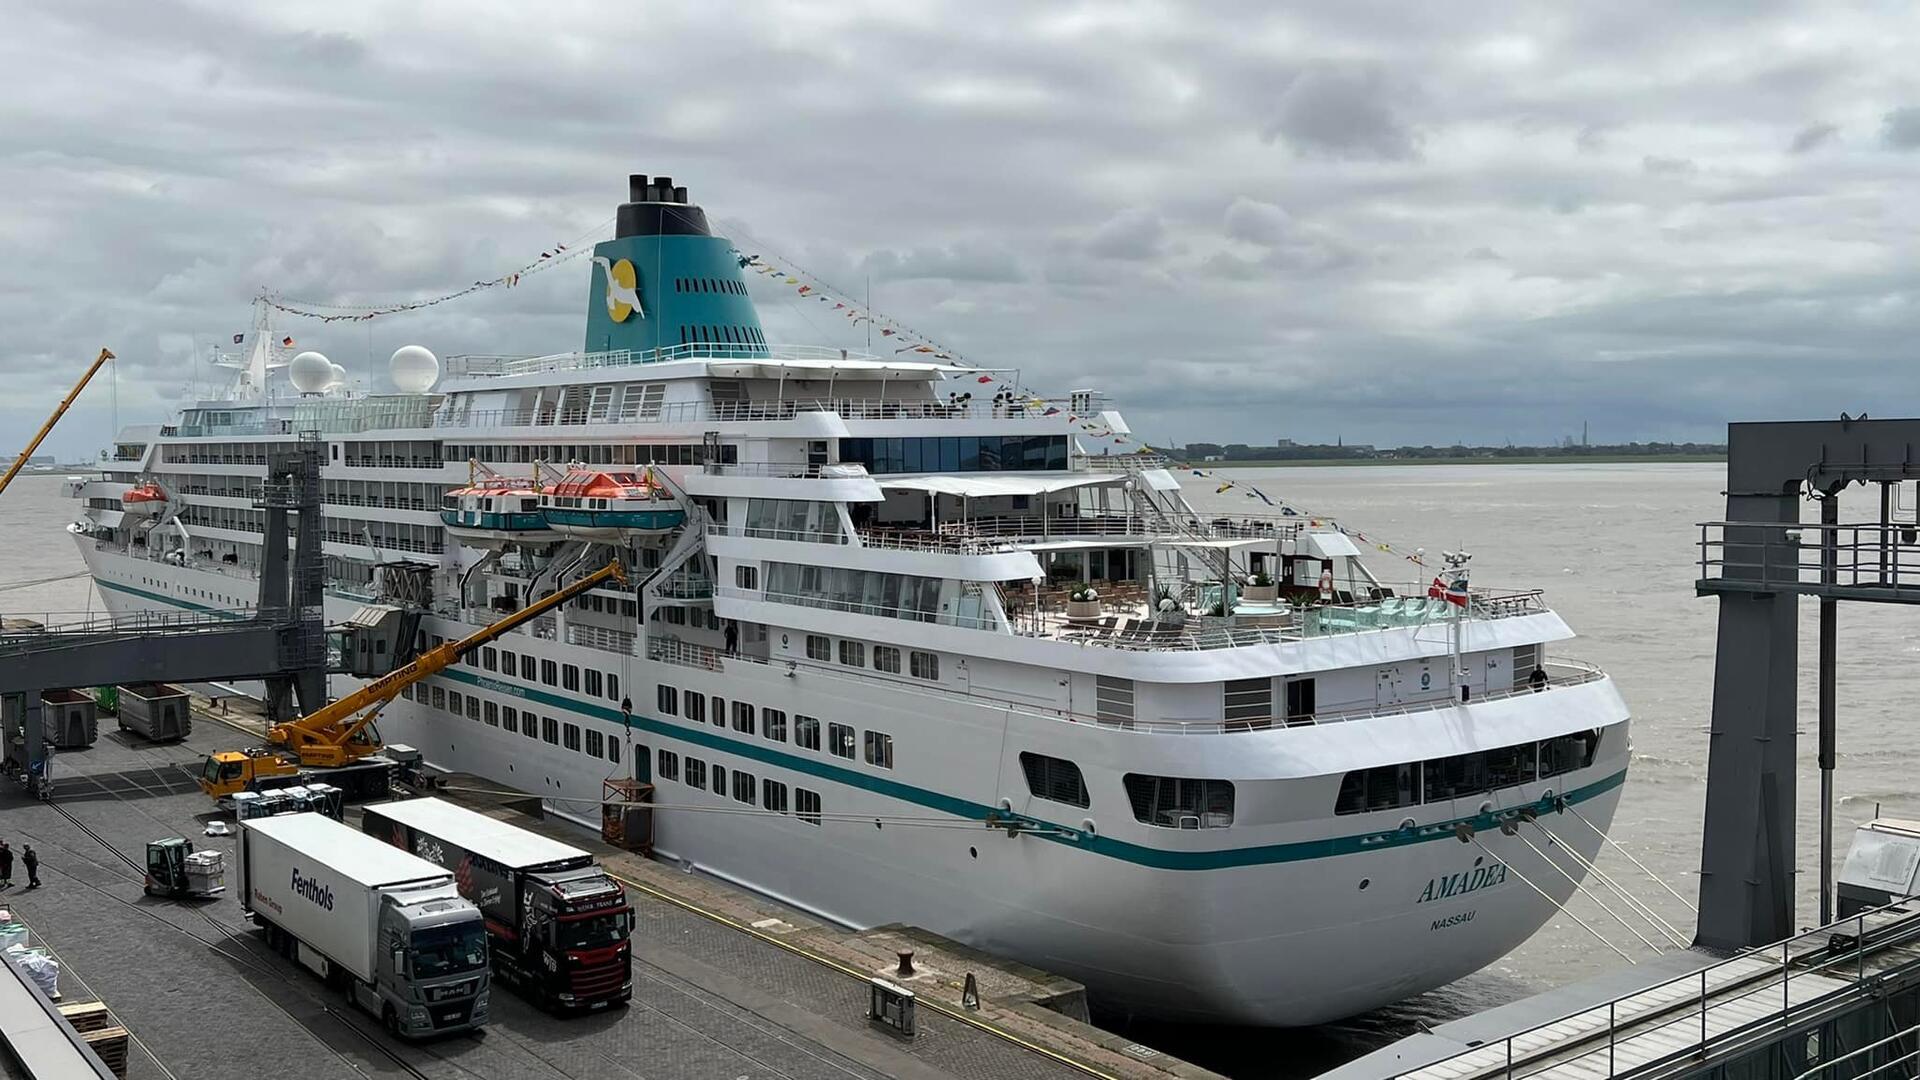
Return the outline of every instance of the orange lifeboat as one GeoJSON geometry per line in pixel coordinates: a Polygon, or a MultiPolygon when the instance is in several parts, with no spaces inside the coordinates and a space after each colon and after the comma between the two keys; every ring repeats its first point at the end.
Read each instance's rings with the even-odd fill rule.
{"type": "Polygon", "coordinates": [[[127,512],[151,514],[157,513],[164,508],[169,498],[165,490],[156,483],[148,481],[128,489],[121,497],[122,506],[127,512]]]}

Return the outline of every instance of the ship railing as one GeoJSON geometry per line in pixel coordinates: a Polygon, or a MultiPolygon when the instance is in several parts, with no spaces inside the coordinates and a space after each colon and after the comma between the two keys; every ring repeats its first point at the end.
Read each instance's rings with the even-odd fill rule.
{"type": "Polygon", "coordinates": [[[226,631],[233,629],[236,623],[252,619],[256,613],[248,610],[207,609],[203,611],[181,612],[133,612],[118,614],[94,612],[51,612],[26,615],[10,614],[0,630],[0,652],[30,651],[45,644],[49,638],[136,635],[155,632],[177,633],[226,631]]]}
{"type": "MultiPolygon", "coordinates": [[[[1885,985],[1899,985],[1898,977],[1920,964],[1911,946],[1920,941],[1920,913],[1912,910],[1913,897],[1903,897],[1768,945],[1750,949],[1701,969],[1544,1022],[1403,1073],[1395,1078],[1462,1078],[1535,1075],[1609,1075],[1620,1079],[1659,1076],[1753,1048],[1758,1039],[1793,1029],[1796,1018],[1814,1022],[1883,995],[1885,985]]],[[[1830,1074],[1829,1070],[1847,1059],[1837,1056],[1799,1073],[1796,1080],[1833,1075],[1853,1077],[1864,1071],[1857,1062],[1830,1074]]]]}
{"type": "Polygon", "coordinates": [[[557,372],[646,365],[685,360],[755,361],[759,362],[802,361],[849,361],[870,362],[882,359],[872,354],[825,346],[706,343],[687,343],[648,350],[616,350],[524,356],[493,354],[462,354],[446,357],[444,369],[447,375],[458,378],[494,378],[545,372],[557,372]]]}
{"type": "Polygon", "coordinates": [[[712,521],[707,526],[709,534],[714,535],[843,545],[849,543],[849,537],[843,532],[823,532],[816,530],[790,529],[750,525],[734,522],[712,521]]]}
{"type": "Polygon", "coordinates": [[[775,603],[917,622],[993,631],[1004,630],[1003,624],[990,614],[968,615],[950,611],[927,610],[899,605],[879,605],[831,595],[791,593],[720,585],[712,590],[715,597],[775,603]]]}
{"type": "MultiPolygon", "coordinates": [[[[1345,711],[1332,718],[1325,716],[1227,719],[1126,718],[1066,710],[982,692],[973,688],[963,691],[920,680],[799,657],[772,658],[741,652],[730,654],[719,648],[671,637],[647,637],[646,659],[714,672],[724,672],[727,664],[737,662],[805,669],[821,675],[887,684],[903,691],[967,701],[1049,719],[1144,735],[1229,735],[1366,719],[1371,716],[1400,716],[1451,709],[1456,703],[1449,697],[1365,712],[1345,711]]],[[[1515,689],[1473,699],[1475,703],[1528,693],[1550,693],[1555,689],[1594,681],[1606,676],[1597,667],[1578,661],[1555,658],[1547,662],[1548,671],[1557,673],[1544,691],[1515,689]]]]}
{"type": "Polygon", "coordinates": [[[570,622],[566,625],[565,634],[567,644],[628,656],[635,656],[636,634],[590,625],[570,622]]]}
{"type": "Polygon", "coordinates": [[[857,463],[771,462],[724,463],[709,461],[702,467],[708,475],[781,478],[837,479],[866,479],[869,475],[865,467],[857,463]]]}
{"type": "Polygon", "coordinates": [[[1079,459],[1088,471],[1134,473],[1151,469],[1168,469],[1174,464],[1165,456],[1157,453],[1144,451],[1136,453],[1104,455],[1080,455],[1079,459]]]}
{"type": "Polygon", "coordinates": [[[886,550],[897,550],[960,555],[977,555],[1017,551],[1020,547],[1015,543],[916,529],[898,529],[882,527],[864,527],[856,530],[863,547],[886,550]]]}

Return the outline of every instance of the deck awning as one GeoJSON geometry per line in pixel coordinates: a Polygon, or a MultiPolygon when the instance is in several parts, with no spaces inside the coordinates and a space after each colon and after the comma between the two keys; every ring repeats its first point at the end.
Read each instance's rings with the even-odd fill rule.
{"type": "Polygon", "coordinates": [[[1324,559],[1343,557],[1360,557],[1361,553],[1357,547],[1344,533],[1329,530],[1325,531],[1309,531],[1301,533],[1299,539],[1299,550],[1302,555],[1324,559]]]}
{"type": "Polygon", "coordinates": [[[1051,476],[997,475],[971,475],[881,476],[874,479],[883,490],[917,491],[970,498],[1005,496],[1031,496],[1095,485],[1120,485],[1126,478],[1124,474],[1093,474],[1077,473],[1051,476]]]}

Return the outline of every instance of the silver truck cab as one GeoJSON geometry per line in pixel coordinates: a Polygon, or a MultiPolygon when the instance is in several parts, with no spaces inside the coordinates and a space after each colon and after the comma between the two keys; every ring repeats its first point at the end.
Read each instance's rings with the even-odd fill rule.
{"type": "Polygon", "coordinates": [[[381,1018],[391,1033],[411,1038],[482,1027],[488,1022],[490,973],[487,935],[481,914],[448,884],[387,897],[379,914],[379,943],[375,982],[371,985],[355,980],[354,991],[361,1006],[381,1018]]]}

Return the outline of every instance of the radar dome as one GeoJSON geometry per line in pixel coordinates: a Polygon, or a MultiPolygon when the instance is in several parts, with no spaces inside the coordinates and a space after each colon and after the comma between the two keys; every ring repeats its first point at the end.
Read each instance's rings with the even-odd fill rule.
{"type": "Polygon", "coordinates": [[[333,377],[334,366],[328,358],[317,352],[307,351],[296,355],[289,366],[289,376],[294,387],[302,393],[319,393],[326,389],[333,377]]]}
{"type": "Polygon", "coordinates": [[[325,389],[332,390],[347,385],[348,373],[344,367],[336,363],[330,363],[331,371],[331,377],[325,389]]]}
{"type": "Polygon", "coordinates": [[[439,377],[439,363],[434,354],[423,346],[408,345],[395,350],[390,359],[390,377],[396,388],[402,393],[423,394],[429,391],[439,377]]]}

